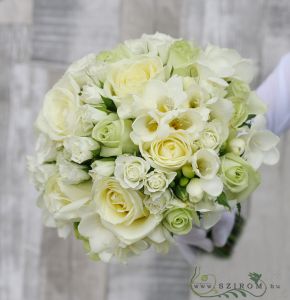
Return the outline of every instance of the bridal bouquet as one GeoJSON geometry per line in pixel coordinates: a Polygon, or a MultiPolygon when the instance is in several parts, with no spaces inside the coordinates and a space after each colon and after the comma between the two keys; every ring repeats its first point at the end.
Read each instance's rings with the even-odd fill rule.
{"type": "Polygon", "coordinates": [[[251,61],[244,59],[234,50],[220,48],[210,45],[204,50],[188,40],[176,39],[157,32],[155,35],[143,35],[140,39],[128,40],[109,51],[89,55],[72,64],[61,78],[46,95],[36,122],[38,137],[35,156],[28,158],[29,168],[39,193],[38,205],[42,210],[45,225],[57,228],[59,235],[64,238],[74,231],[76,238],[82,241],[85,249],[91,258],[109,261],[113,256],[124,262],[128,256],[138,254],[152,246],[158,251],[165,253],[176,235],[184,235],[190,232],[193,225],[208,229],[218,221],[224,211],[239,208],[241,201],[245,201],[260,183],[259,167],[263,163],[272,165],[277,162],[279,154],[276,148],[279,138],[265,128],[265,106],[249,87],[254,69],[251,61]]]}

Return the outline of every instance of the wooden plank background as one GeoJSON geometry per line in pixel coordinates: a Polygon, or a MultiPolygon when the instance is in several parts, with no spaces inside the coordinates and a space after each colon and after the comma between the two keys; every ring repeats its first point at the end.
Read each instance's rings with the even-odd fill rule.
{"type": "MultiPolygon", "coordinates": [[[[286,0],[145,0],[33,0],[0,0],[0,179],[0,300],[38,300],[83,299],[92,300],[155,299],[194,299],[187,285],[192,271],[175,247],[168,256],[162,257],[150,252],[143,256],[132,260],[128,265],[109,265],[92,263],[83,253],[80,244],[72,239],[64,240],[58,239],[55,231],[43,228],[39,211],[35,206],[36,193],[28,180],[25,168],[25,156],[33,151],[33,132],[32,123],[41,104],[43,96],[71,61],[88,53],[111,47],[121,40],[158,31],[195,40],[203,45],[210,43],[237,48],[243,55],[254,59],[260,70],[254,82],[254,88],[265,78],[277,63],[282,55],[290,51],[290,2],[286,0]]],[[[290,244],[288,229],[290,225],[289,181],[290,173],[290,139],[289,134],[283,137],[281,143],[281,161],[275,168],[263,168],[263,183],[251,202],[251,216],[235,253],[229,261],[222,261],[206,256],[200,256],[196,264],[225,280],[242,280],[250,271],[261,272],[266,281],[280,284],[281,289],[268,292],[262,299],[288,299],[290,295],[289,279],[290,271],[290,244]]]]}

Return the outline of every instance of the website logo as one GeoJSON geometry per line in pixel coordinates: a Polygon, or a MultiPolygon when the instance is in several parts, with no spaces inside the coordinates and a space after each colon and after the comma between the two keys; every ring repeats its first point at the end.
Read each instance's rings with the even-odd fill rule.
{"type": "Polygon", "coordinates": [[[199,297],[210,298],[219,298],[223,297],[228,298],[240,298],[247,297],[254,298],[252,297],[258,298],[262,297],[266,293],[268,289],[279,289],[281,285],[273,284],[268,285],[262,278],[262,274],[254,272],[250,272],[247,277],[243,280],[239,282],[229,282],[219,281],[215,274],[204,274],[200,272],[200,267],[195,267],[192,277],[190,281],[190,286],[194,294],[198,295],[199,297]]]}

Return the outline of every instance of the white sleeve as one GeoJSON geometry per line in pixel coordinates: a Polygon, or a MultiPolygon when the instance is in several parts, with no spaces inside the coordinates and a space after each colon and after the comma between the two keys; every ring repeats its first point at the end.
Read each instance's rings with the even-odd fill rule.
{"type": "Polygon", "coordinates": [[[261,84],[257,90],[257,93],[262,100],[268,105],[267,119],[268,123],[268,128],[276,134],[280,134],[286,131],[290,126],[290,53],[282,57],[278,65],[265,81],[261,84]]]}

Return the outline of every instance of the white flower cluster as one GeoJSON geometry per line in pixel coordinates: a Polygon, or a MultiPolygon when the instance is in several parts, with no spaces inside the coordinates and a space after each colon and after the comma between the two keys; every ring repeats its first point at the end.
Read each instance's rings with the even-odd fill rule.
{"type": "Polygon", "coordinates": [[[279,138],[265,128],[265,106],[249,86],[254,70],[251,61],[244,59],[234,50],[209,46],[203,50],[190,41],[174,38],[157,32],[155,35],[144,35],[139,39],[126,41],[112,50],[86,56],[69,67],[65,74],[47,94],[36,122],[38,133],[36,155],[28,159],[30,171],[40,194],[38,202],[43,211],[44,221],[47,226],[57,227],[60,236],[66,237],[73,227],[77,239],[82,240],[91,258],[108,261],[113,257],[123,260],[152,246],[161,252],[167,252],[173,235],[188,234],[193,224],[207,228],[212,227],[224,211],[247,199],[261,181],[257,170],[261,164],[275,164],[280,156],[276,148],[279,138]]]}

